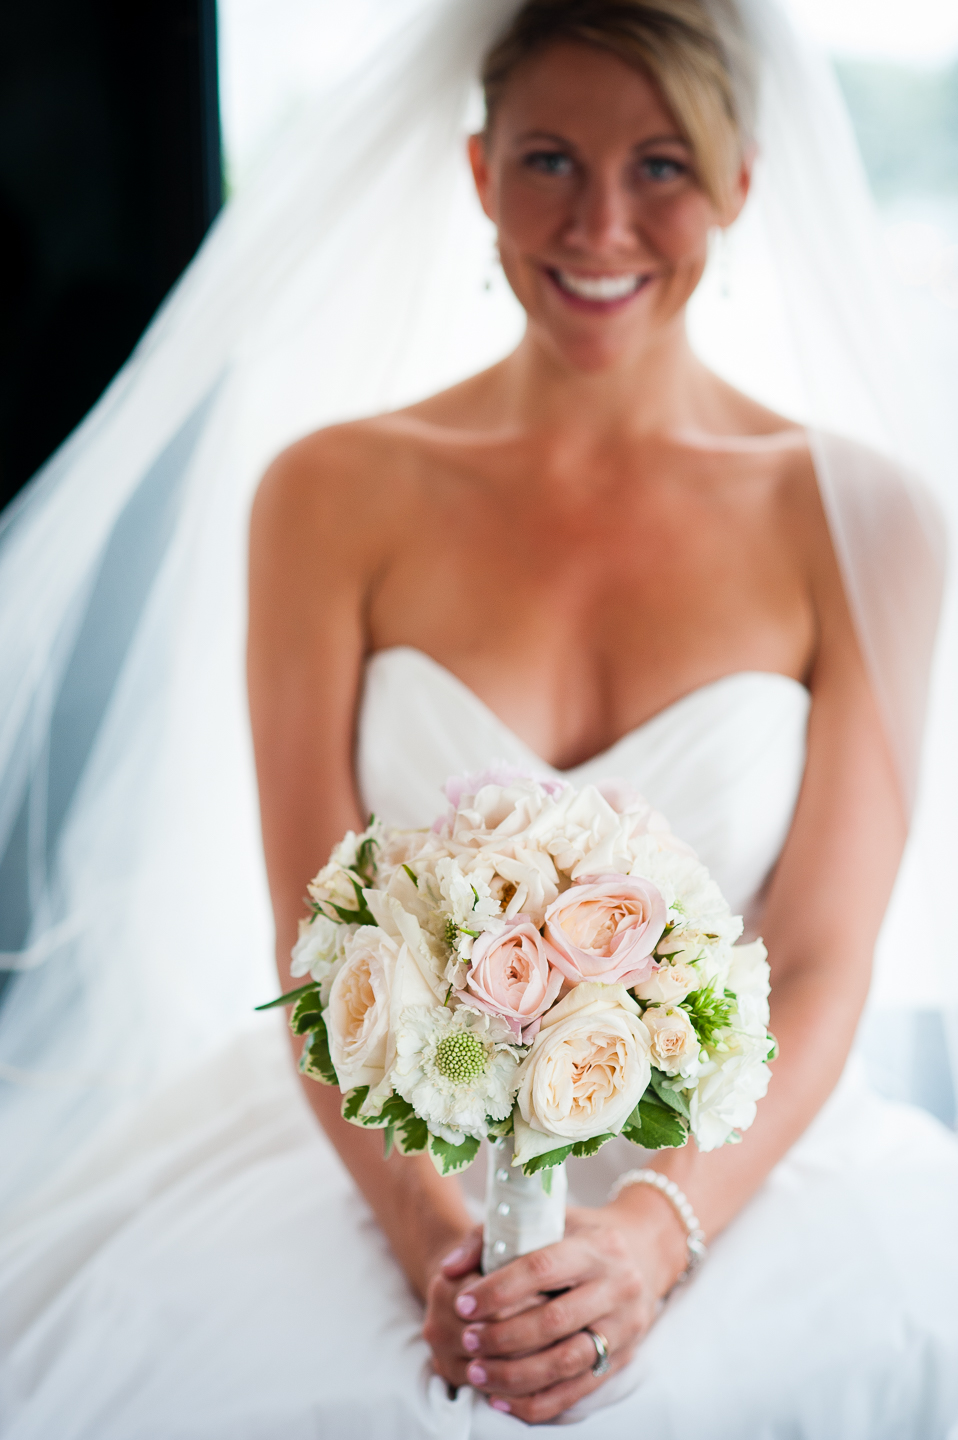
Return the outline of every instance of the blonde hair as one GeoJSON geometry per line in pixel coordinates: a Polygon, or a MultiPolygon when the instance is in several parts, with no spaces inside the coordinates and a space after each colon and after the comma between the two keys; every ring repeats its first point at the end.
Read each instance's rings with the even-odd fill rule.
{"type": "Polygon", "coordinates": [[[659,90],[692,151],[701,184],[714,203],[721,205],[729,190],[751,134],[754,105],[754,61],[733,0],[625,0],[527,0],[485,58],[481,76],[485,99],[487,134],[506,85],[518,65],[557,42],[584,43],[608,52],[648,75],[659,90]]]}

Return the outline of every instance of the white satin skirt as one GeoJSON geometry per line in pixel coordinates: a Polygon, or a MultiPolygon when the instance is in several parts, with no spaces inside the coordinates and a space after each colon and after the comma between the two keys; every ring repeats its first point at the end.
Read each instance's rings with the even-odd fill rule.
{"type": "MultiPolygon", "coordinates": [[[[7,1227],[0,1250],[1,1433],[5,1440],[436,1440],[518,1440],[527,1428],[465,1387],[453,1399],[430,1368],[420,1309],[361,1196],[313,1119],[298,1089],[279,1021],[253,1030],[111,1135],[7,1227]]],[[[851,1069],[812,1127],[713,1246],[707,1265],[669,1301],[631,1366],[554,1428],[583,1440],[958,1440],[958,1143],[925,1112],[880,1101],[851,1069]]],[[[636,1152],[616,1156],[611,1146],[569,1178],[599,1190],[636,1152]]]]}

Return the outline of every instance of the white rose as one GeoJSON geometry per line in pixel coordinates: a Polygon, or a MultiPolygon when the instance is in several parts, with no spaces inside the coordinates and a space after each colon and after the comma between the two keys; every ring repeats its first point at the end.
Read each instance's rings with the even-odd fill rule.
{"type": "Polygon", "coordinates": [[[421,865],[427,867],[445,851],[431,831],[384,828],[381,835],[381,842],[375,854],[377,872],[376,887],[386,889],[395,872],[407,864],[418,870],[421,865]]]}
{"type": "Polygon", "coordinates": [[[769,1005],[770,975],[765,946],[760,939],[748,944],[736,946],[731,949],[726,985],[736,996],[737,1015],[734,1020],[735,1027],[755,1036],[762,1036],[766,1033],[769,1020],[769,1005]]]}
{"type": "Polygon", "coordinates": [[[515,1116],[515,1161],[517,1165],[562,1145],[620,1131],[649,1084],[651,1074],[649,1034],[637,1006],[623,986],[582,982],[543,1017],[541,1028],[516,1077],[518,1111],[515,1116]]]}
{"type": "Polygon", "coordinates": [[[690,1020],[685,1011],[671,1006],[650,1005],[644,1012],[642,1017],[651,1038],[651,1060],[656,1067],[670,1075],[683,1073],[697,1062],[701,1047],[690,1020]]]}
{"type": "Polygon", "coordinates": [[[405,1006],[439,1004],[410,949],[374,926],[360,927],[346,944],[344,961],[332,985],[325,1021],[329,1038],[330,1054],[342,1091],[368,1085],[370,1091],[363,1113],[373,1113],[390,1091],[388,1075],[395,1058],[395,1029],[399,1011],[405,1006]]]}
{"type": "Polygon", "coordinates": [[[622,816],[608,795],[597,786],[586,785],[577,794],[573,791],[565,800],[555,828],[556,832],[548,847],[559,869],[577,879],[583,874],[606,873],[627,873],[631,862],[629,839],[637,823],[637,815],[622,816]]]}
{"type": "Polygon", "coordinates": [[[471,857],[464,853],[457,858],[467,879],[476,876],[482,882],[501,910],[502,917],[508,920],[521,913],[529,916],[537,926],[541,926],[547,908],[559,895],[559,877],[551,857],[545,850],[517,844],[499,849],[485,848],[471,857]]]}
{"type": "Polygon", "coordinates": [[[699,1150],[705,1152],[723,1145],[735,1132],[747,1129],[755,1118],[757,1101],[765,1095],[772,1074],[765,1063],[768,1047],[765,1039],[734,1033],[727,1037],[728,1051],[717,1055],[711,1064],[704,1066],[690,1100],[691,1128],[699,1150]]]}
{"type": "Polygon", "coordinates": [[[328,1003],[329,990],[344,957],[346,944],[356,931],[357,927],[331,921],[325,914],[319,913],[311,921],[301,920],[299,938],[292,951],[291,975],[296,979],[308,973],[321,987],[321,999],[323,1004],[328,1003]]]}
{"type": "Polygon", "coordinates": [[[457,807],[440,829],[440,837],[449,842],[454,854],[461,847],[469,849],[500,849],[514,844],[544,846],[555,835],[557,824],[561,822],[561,810],[555,803],[567,791],[576,793],[562,782],[540,782],[530,777],[517,777],[506,784],[484,783],[472,794],[447,786],[447,792],[455,796],[457,807]]]}
{"type": "Polygon", "coordinates": [[[680,962],[673,963],[669,961],[663,963],[644,980],[634,986],[634,992],[641,1000],[655,1004],[676,1004],[685,999],[688,994],[702,987],[702,978],[697,969],[691,964],[680,962]]]}
{"type": "MultiPolygon", "coordinates": [[[[441,1003],[445,998],[449,983],[444,978],[444,953],[437,940],[424,929],[416,915],[404,906],[394,895],[371,889],[363,890],[364,898],[380,929],[399,944],[406,944],[423,977],[427,981],[434,995],[441,1003]]],[[[408,900],[411,905],[417,892],[406,876],[409,886],[408,900]]]]}

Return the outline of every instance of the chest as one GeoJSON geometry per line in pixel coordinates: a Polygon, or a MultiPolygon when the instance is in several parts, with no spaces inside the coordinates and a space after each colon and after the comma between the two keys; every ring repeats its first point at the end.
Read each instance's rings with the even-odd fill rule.
{"type": "Polygon", "coordinates": [[[453,634],[463,650],[487,649],[492,634],[499,649],[540,654],[575,645],[617,654],[713,651],[725,636],[780,631],[792,641],[807,625],[807,595],[800,551],[782,514],[776,486],[759,470],[745,471],[626,463],[573,484],[551,483],[542,475],[467,475],[427,482],[384,572],[372,612],[386,643],[399,643],[394,627],[411,626],[447,651],[453,634]]]}

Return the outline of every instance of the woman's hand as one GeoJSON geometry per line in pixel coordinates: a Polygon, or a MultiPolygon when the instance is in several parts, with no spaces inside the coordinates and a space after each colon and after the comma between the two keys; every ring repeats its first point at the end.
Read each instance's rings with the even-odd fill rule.
{"type": "Polygon", "coordinates": [[[531,1423],[551,1421],[625,1366],[655,1318],[659,1302],[685,1265],[684,1231],[657,1194],[645,1194],[595,1210],[569,1209],[565,1240],[518,1259],[485,1277],[478,1274],[482,1237],[477,1233],[444,1261],[428,1288],[425,1336],[432,1347],[437,1370],[452,1385],[470,1384],[489,1397],[491,1405],[531,1423]],[[598,1354],[585,1326],[597,1328],[609,1346],[610,1368],[602,1377],[591,1374],[598,1354]]]}

